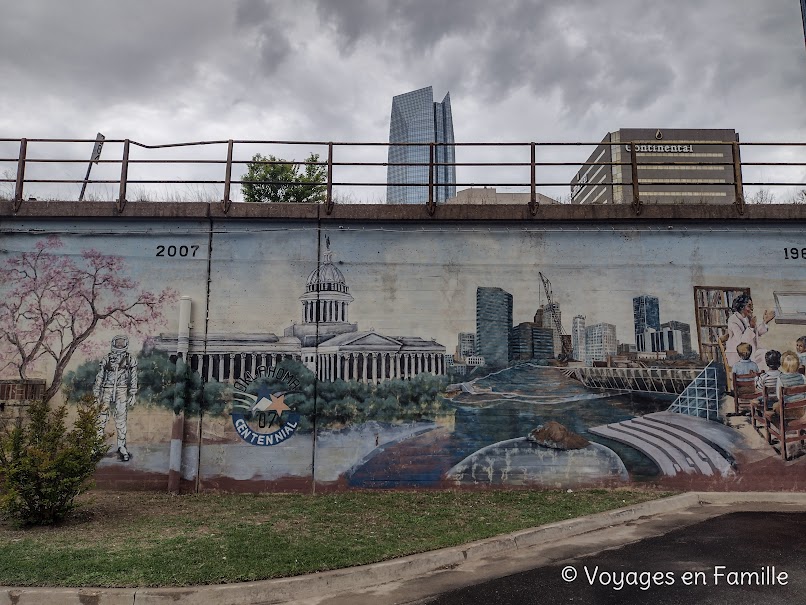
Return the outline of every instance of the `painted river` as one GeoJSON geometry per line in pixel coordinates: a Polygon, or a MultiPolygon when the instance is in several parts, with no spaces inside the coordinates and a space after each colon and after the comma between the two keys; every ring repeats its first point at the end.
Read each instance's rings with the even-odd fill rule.
{"type": "Polygon", "coordinates": [[[671,401],[668,397],[641,396],[590,389],[563,374],[561,369],[530,364],[522,364],[472,381],[467,390],[451,397],[451,405],[455,408],[453,428],[430,431],[382,448],[347,476],[351,485],[361,487],[394,487],[438,485],[448,470],[469,455],[484,447],[500,441],[527,436],[532,429],[548,421],[556,421],[591,441],[607,446],[619,455],[633,480],[651,480],[657,476],[658,470],[654,463],[634,449],[616,442],[589,434],[587,428],[620,421],[667,409],[671,401]]]}

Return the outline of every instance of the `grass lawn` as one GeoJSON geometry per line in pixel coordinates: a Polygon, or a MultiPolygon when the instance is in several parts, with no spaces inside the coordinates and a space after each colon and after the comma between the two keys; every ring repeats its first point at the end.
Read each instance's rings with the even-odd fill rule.
{"type": "Polygon", "coordinates": [[[459,544],[569,518],[586,515],[671,495],[666,491],[617,490],[549,491],[362,491],[324,495],[244,495],[210,494],[179,496],[139,492],[93,492],[83,497],[83,507],[57,527],[16,528],[4,521],[0,522],[0,586],[174,586],[259,580],[364,564],[459,544]]]}

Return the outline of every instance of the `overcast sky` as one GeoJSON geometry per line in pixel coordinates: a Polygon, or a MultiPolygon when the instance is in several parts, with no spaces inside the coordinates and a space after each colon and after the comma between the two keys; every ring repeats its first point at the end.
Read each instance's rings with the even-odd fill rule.
{"type": "MultiPolygon", "coordinates": [[[[450,90],[456,141],[593,141],[618,128],[735,128],[743,141],[806,141],[806,53],[799,0],[559,0],[394,0],[304,0],[267,2],[263,0],[24,1],[4,3],[0,25],[0,137],[94,138],[96,132],[151,144],[218,139],[249,139],[387,142],[392,96],[431,84],[438,100],[450,90]]],[[[806,171],[800,168],[781,177],[804,183],[806,171]]],[[[307,148],[284,152],[288,158],[321,149],[307,148]]],[[[17,155],[18,145],[3,145],[3,156],[17,155]]],[[[776,179],[781,173],[767,168],[761,178],[776,179]]],[[[108,147],[104,157],[119,157],[120,149],[108,147]]],[[[574,171],[563,170],[558,178],[565,183],[574,171]]],[[[247,158],[260,149],[243,149],[239,156],[247,158]]],[[[226,150],[220,148],[209,157],[223,158],[226,150]]],[[[511,161],[514,150],[497,156],[511,161]]],[[[777,160],[794,157],[780,151],[777,160]]],[[[370,178],[385,179],[385,170],[370,178]]],[[[176,166],[171,175],[186,174],[176,166]]]]}

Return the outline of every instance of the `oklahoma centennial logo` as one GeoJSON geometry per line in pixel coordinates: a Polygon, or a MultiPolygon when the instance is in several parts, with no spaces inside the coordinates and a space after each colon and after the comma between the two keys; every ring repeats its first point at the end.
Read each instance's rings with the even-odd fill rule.
{"type": "Polygon", "coordinates": [[[254,380],[249,374],[246,380],[238,380],[235,385],[234,401],[231,414],[235,430],[242,439],[251,445],[270,446],[279,444],[291,437],[300,425],[300,414],[292,410],[285,402],[285,395],[300,385],[298,378],[281,368],[273,368],[258,367],[257,378],[272,377],[287,385],[287,390],[273,392],[265,385],[261,385],[256,396],[245,391],[254,380]]]}

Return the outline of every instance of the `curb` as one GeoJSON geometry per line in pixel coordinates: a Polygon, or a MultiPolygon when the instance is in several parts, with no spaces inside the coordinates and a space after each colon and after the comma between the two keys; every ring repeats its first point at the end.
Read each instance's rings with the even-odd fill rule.
{"type": "Polygon", "coordinates": [[[394,581],[412,579],[438,570],[457,566],[465,562],[484,558],[499,553],[555,542],[604,528],[620,525],[645,517],[684,511],[702,506],[731,506],[733,512],[742,505],[773,503],[806,506],[806,493],[752,492],[692,492],[671,497],[515,532],[462,545],[408,556],[374,564],[299,576],[254,582],[175,588],[145,588],[139,589],[0,587],[0,605],[50,605],[54,603],[70,605],[189,605],[207,602],[219,605],[252,605],[278,603],[346,591],[363,589],[394,581]]]}

